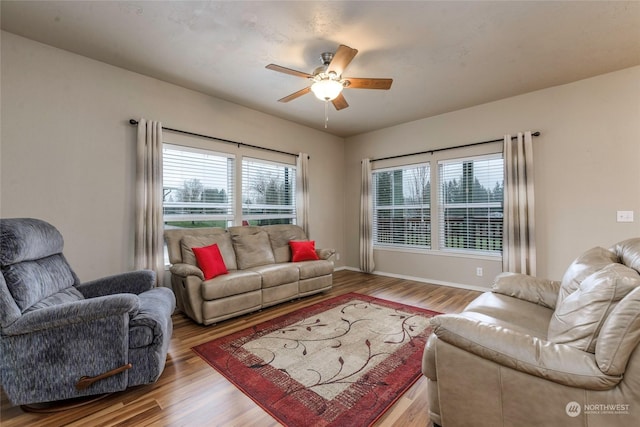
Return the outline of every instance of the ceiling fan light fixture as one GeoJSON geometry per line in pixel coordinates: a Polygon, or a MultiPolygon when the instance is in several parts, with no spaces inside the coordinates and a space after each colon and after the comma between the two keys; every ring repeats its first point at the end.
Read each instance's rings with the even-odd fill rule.
{"type": "Polygon", "coordinates": [[[338,80],[333,79],[329,78],[322,78],[320,79],[314,79],[315,81],[311,86],[311,90],[318,99],[324,101],[331,101],[335,99],[342,91],[344,87],[342,83],[338,80]]]}

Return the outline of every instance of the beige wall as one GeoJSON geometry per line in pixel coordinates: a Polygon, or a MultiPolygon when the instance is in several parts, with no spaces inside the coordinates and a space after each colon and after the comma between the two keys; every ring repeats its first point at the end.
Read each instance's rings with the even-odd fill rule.
{"type": "MultiPolygon", "coordinates": [[[[360,160],[365,157],[374,158],[500,138],[505,134],[528,130],[539,130],[543,134],[534,141],[536,209],[535,213],[538,265],[538,276],[559,279],[570,262],[581,252],[593,246],[608,246],[622,239],[640,235],[640,75],[640,66],[617,72],[397,126],[347,139],[345,163],[346,175],[346,195],[347,265],[358,267],[358,203],[360,160]],[[616,210],[635,210],[635,223],[616,223],[616,210]]],[[[375,250],[376,270],[382,273],[407,277],[416,277],[437,282],[489,287],[492,279],[501,269],[500,261],[465,257],[451,257],[435,251],[431,253],[409,253],[375,250]],[[476,277],[476,267],[484,267],[484,277],[476,277]]]]}
{"type": "Polygon", "coordinates": [[[143,117],[161,121],[167,126],[292,152],[307,152],[310,156],[310,233],[320,247],[333,247],[344,253],[343,204],[342,193],[344,174],[340,164],[333,160],[344,157],[344,139],[336,137],[205,95],[48,46],[2,31],[1,60],[1,114],[0,213],[2,217],[28,216],[42,218],[55,224],[65,236],[65,253],[82,281],[131,269],[133,265],[134,183],[135,128],[127,124],[130,118],[143,117]]]}
{"type": "MultiPolygon", "coordinates": [[[[607,246],[623,238],[640,235],[640,71],[638,67],[365,134],[345,140],[227,102],[2,32],[0,179],[0,216],[36,216],[56,224],[65,235],[67,256],[83,280],[131,269],[133,248],[133,188],[135,129],[127,123],[129,118],[145,117],[162,121],[168,126],[293,152],[304,151],[311,155],[311,235],[320,246],[336,248],[343,257],[337,264],[358,268],[358,217],[360,160],[485,140],[527,129],[542,131],[542,136],[534,140],[536,167],[536,210],[539,276],[559,278],[569,262],[584,249],[597,245],[607,246]],[[635,210],[635,223],[615,223],[615,210],[635,210]],[[343,167],[334,161],[344,157],[343,167]]],[[[378,272],[445,283],[486,287],[500,270],[500,261],[484,258],[454,257],[435,252],[429,254],[375,251],[378,272]],[[475,277],[476,267],[484,267],[484,277],[475,277]]]]}

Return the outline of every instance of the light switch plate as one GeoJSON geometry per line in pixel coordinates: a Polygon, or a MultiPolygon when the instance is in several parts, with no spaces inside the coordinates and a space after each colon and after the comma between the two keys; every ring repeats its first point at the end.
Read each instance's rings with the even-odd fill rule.
{"type": "Polygon", "coordinates": [[[617,211],[617,222],[633,222],[634,220],[634,211],[617,211]]]}

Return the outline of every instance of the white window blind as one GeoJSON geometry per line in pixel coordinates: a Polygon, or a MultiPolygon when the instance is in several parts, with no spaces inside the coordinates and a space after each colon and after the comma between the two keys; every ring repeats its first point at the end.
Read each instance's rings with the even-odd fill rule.
{"type": "Polygon", "coordinates": [[[163,212],[165,225],[176,227],[226,227],[232,224],[234,216],[234,156],[200,149],[164,144],[163,149],[163,212]]]}
{"type": "Polygon", "coordinates": [[[373,199],[373,242],[377,245],[430,248],[431,244],[431,227],[430,204],[431,191],[430,180],[430,167],[428,163],[397,168],[377,170],[372,173],[373,199]]]}
{"type": "Polygon", "coordinates": [[[504,168],[501,154],[443,161],[438,162],[440,184],[439,205],[440,248],[445,249],[456,249],[469,251],[498,252],[502,251],[504,168]]]}
{"type": "Polygon", "coordinates": [[[295,224],[296,212],[296,195],[295,191],[296,169],[294,165],[283,164],[245,157],[242,162],[242,216],[243,224],[257,225],[280,224],[295,224]]]}

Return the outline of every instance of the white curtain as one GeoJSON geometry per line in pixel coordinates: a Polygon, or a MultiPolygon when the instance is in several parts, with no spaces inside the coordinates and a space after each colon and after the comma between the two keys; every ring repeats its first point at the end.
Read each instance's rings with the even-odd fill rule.
{"type": "Polygon", "coordinates": [[[296,213],[297,219],[296,223],[302,228],[307,236],[309,236],[309,221],[308,217],[309,207],[309,179],[308,164],[309,156],[305,153],[299,153],[296,162],[296,198],[296,213]]]}
{"type": "Polygon", "coordinates": [[[361,193],[360,214],[360,269],[364,272],[373,272],[375,267],[373,255],[372,232],[372,211],[371,178],[371,166],[370,159],[362,159],[361,193]]]}
{"type": "Polygon", "coordinates": [[[162,286],[164,275],[164,257],[162,203],[163,188],[162,145],[162,126],[160,122],[140,119],[138,123],[136,167],[136,217],[135,240],[135,269],[149,269],[156,272],[158,282],[158,286],[162,286]]]}
{"type": "Polygon", "coordinates": [[[512,139],[511,135],[504,135],[504,160],[505,166],[504,189],[503,258],[503,271],[527,274],[535,276],[536,270],[535,220],[534,215],[534,181],[532,137],[532,132],[518,133],[517,138],[512,139]]]}

